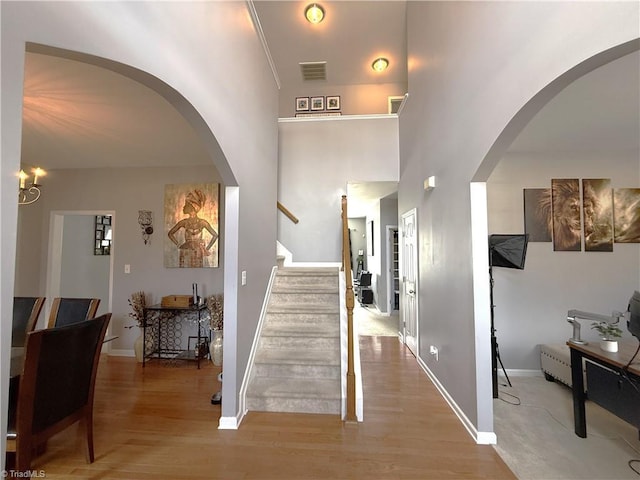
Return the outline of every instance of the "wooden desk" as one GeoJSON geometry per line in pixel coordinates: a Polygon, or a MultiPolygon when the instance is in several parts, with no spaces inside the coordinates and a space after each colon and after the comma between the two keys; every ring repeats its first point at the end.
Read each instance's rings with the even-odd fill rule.
{"type": "MultiPolygon", "coordinates": [[[[634,354],[639,344],[633,341],[619,341],[619,351],[615,353],[602,351],[599,346],[599,341],[581,345],[567,342],[570,349],[574,418],[575,434],[582,438],[586,438],[585,392],[584,387],[582,365],[584,359],[611,370],[615,374],[620,374],[634,354]]],[[[640,384],[640,352],[627,371],[628,377],[640,384]]]]}
{"type": "Polygon", "coordinates": [[[147,358],[161,358],[196,361],[198,370],[200,367],[200,360],[203,356],[187,349],[169,345],[163,336],[163,332],[167,332],[170,325],[173,326],[175,332],[175,324],[182,321],[185,315],[191,314],[197,317],[196,334],[192,337],[196,339],[196,345],[200,345],[204,343],[208,346],[210,340],[209,336],[206,332],[208,329],[208,324],[203,328],[202,322],[203,318],[202,313],[206,311],[206,305],[195,305],[188,307],[168,307],[157,304],[143,309],[143,358],[142,365],[144,368],[147,358]],[[147,338],[150,329],[155,329],[156,344],[153,352],[146,353],[147,338]]]}

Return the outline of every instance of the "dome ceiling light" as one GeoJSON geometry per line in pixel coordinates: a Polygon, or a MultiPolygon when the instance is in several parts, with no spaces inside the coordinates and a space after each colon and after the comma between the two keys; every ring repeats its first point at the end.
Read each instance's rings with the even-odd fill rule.
{"type": "Polygon", "coordinates": [[[305,16],[308,21],[313,24],[319,24],[324,18],[325,12],[322,6],[316,3],[308,5],[305,9],[305,16]]]}
{"type": "Polygon", "coordinates": [[[389,60],[385,58],[381,57],[373,61],[372,65],[372,69],[377,72],[382,72],[388,68],[389,64],[389,60]]]}

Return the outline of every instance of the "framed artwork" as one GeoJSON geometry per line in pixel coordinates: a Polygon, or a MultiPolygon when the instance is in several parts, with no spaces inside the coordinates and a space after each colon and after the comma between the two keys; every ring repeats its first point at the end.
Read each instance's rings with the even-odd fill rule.
{"type": "Polygon", "coordinates": [[[311,100],[311,104],[310,108],[313,112],[314,111],[324,110],[324,96],[319,96],[315,97],[311,97],[310,102],[311,100]]]}
{"type": "Polygon", "coordinates": [[[174,184],[165,186],[164,209],[164,229],[166,233],[164,245],[164,266],[168,268],[210,268],[219,266],[219,241],[219,184],[207,184],[198,183],[180,185],[174,184]]]}
{"type": "Polygon", "coordinates": [[[309,109],[309,97],[297,97],[296,100],[296,111],[308,111],[309,109]]]}
{"type": "Polygon", "coordinates": [[[111,244],[112,240],[112,233],[111,216],[107,215],[95,215],[94,240],[94,255],[110,255],[111,244]]]}
{"type": "Polygon", "coordinates": [[[610,179],[582,179],[583,205],[583,215],[584,231],[585,251],[594,251],[613,252],[613,199],[610,179]]]}
{"type": "Polygon", "coordinates": [[[329,110],[340,110],[340,96],[327,96],[326,99],[326,104],[327,102],[326,109],[329,110]]]}
{"type": "Polygon", "coordinates": [[[372,221],[367,222],[366,235],[366,240],[367,256],[374,256],[374,222],[372,221]]]}
{"type": "Polygon", "coordinates": [[[581,251],[581,237],[580,198],[579,179],[552,179],[551,193],[552,207],[553,243],[554,251],[581,251]]]}
{"type": "Polygon", "coordinates": [[[524,201],[524,230],[525,234],[529,234],[529,242],[551,242],[552,238],[551,211],[551,190],[548,188],[537,188],[533,189],[523,189],[524,201]]]}
{"type": "Polygon", "coordinates": [[[640,243],[640,188],[622,188],[613,190],[614,214],[614,241],[617,243],[640,243]]]}

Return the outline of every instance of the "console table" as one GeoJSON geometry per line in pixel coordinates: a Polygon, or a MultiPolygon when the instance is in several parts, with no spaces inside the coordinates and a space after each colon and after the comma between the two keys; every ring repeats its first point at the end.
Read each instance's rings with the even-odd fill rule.
{"type": "Polygon", "coordinates": [[[575,434],[582,438],[586,438],[585,401],[587,394],[590,400],[605,408],[624,420],[640,428],[640,369],[640,352],[623,376],[623,371],[638,347],[638,343],[631,341],[619,341],[619,350],[615,353],[603,351],[597,342],[582,344],[567,343],[570,349],[574,422],[575,434]],[[588,391],[585,395],[582,364],[585,358],[588,391]]]}
{"type": "Polygon", "coordinates": [[[204,318],[202,314],[206,311],[206,305],[195,305],[188,307],[169,307],[157,304],[143,308],[143,359],[142,364],[144,368],[147,358],[185,360],[196,361],[198,370],[200,366],[200,360],[204,355],[200,350],[202,345],[208,346],[210,341],[208,323],[204,327],[200,321],[204,318]],[[196,318],[196,333],[193,337],[196,341],[195,349],[191,350],[188,343],[186,349],[182,345],[182,323],[189,320],[189,316],[196,318]],[[153,352],[147,352],[147,335],[151,335],[155,342],[153,352]]]}

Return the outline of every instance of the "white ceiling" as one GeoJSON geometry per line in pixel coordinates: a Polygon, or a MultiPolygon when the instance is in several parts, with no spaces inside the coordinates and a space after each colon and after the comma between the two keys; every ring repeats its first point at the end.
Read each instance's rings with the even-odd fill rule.
{"type": "MultiPolygon", "coordinates": [[[[153,91],[123,76],[95,66],[37,53],[28,53],[26,59],[22,164],[26,167],[37,165],[47,169],[142,166],[166,166],[211,164],[191,128],[169,103],[153,91]]],[[[324,2],[327,10],[326,21],[315,29],[302,18],[305,3],[296,1],[255,1],[255,6],[283,89],[291,91],[304,86],[298,62],[327,61],[327,85],[358,85],[376,82],[406,82],[406,62],[405,1],[375,2],[375,8],[369,8],[372,2],[324,2]],[[384,79],[373,76],[370,66],[372,59],[382,54],[390,58],[391,66],[384,79]]],[[[636,52],[586,75],[565,89],[536,116],[511,146],[511,152],[533,152],[638,149],[640,126],[639,74],[640,54],[636,52]]],[[[389,185],[360,185],[356,188],[365,199],[386,192],[389,185]]]]}

